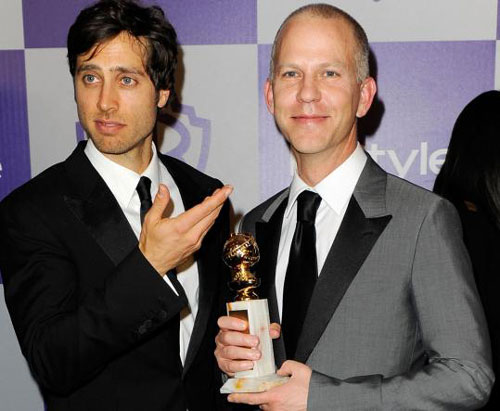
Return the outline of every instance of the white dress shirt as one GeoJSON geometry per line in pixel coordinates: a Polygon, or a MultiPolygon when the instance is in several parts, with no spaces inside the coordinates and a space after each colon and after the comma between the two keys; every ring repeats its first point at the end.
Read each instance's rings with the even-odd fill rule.
{"type": "Polygon", "coordinates": [[[315,225],[316,233],[316,250],[319,276],[326,258],[336,236],[355,187],[367,160],[366,154],[358,143],[354,152],[338,167],[322,180],[314,187],[310,187],[301,179],[296,170],[291,184],[287,206],[284,214],[277,260],[275,283],[276,287],[276,293],[280,318],[282,317],[284,283],[288,264],[290,249],[296,225],[296,217],[297,211],[296,200],[301,192],[308,190],[318,193],[322,199],[316,215],[315,225]]]}
{"type": "MultiPolygon", "coordinates": [[[[135,172],[112,161],[99,152],[91,140],[89,139],[85,148],[85,153],[93,166],[103,179],[114,196],[138,239],[141,231],[140,212],[140,200],[136,188],[141,176],[145,176],[151,178],[151,192],[153,200],[161,182],[168,187],[170,194],[170,202],[164,215],[166,217],[174,217],[185,211],[179,190],[172,177],[159,158],[154,144],[152,144],[153,155],[150,163],[144,172],[140,175],[135,172]]],[[[199,285],[197,264],[191,256],[186,262],[176,268],[178,280],[181,284],[186,294],[189,305],[180,312],[180,330],[179,337],[181,362],[184,363],[190,339],[198,309],[199,285]]],[[[173,291],[178,294],[166,274],[163,278],[173,291]]]]}

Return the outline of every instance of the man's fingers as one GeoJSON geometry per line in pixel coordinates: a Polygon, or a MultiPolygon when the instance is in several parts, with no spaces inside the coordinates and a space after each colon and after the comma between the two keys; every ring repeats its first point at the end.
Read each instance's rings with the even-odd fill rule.
{"type": "Polygon", "coordinates": [[[223,359],[220,364],[222,371],[229,375],[232,375],[238,372],[243,371],[252,370],[254,366],[254,362],[246,360],[227,360],[223,359]]]}
{"type": "Polygon", "coordinates": [[[216,190],[212,195],[204,199],[204,201],[181,214],[176,218],[181,222],[187,226],[194,226],[209,215],[224,203],[232,191],[234,189],[230,186],[225,186],[220,189],[216,190]]]}
{"type": "Polygon", "coordinates": [[[235,403],[243,403],[253,405],[266,404],[269,400],[267,393],[263,392],[264,393],[233,393],[228,396],[228,401],[235,403]]]}
{"type": "MultiPolygon", "coordinates": [[[[237,346],[225,346],[217,348],[217,350],[221,359],[233,360],[240,361],[255,361],[260,359],[261,355],[260,351],[256,349],[249,348],[237,346]]],[[[253,367],[253,363],[252,365],[251,369],[253,367]]]]}
{"type": "Polygon", "coordinates": [[[164,184],[160,184],[158,191],[153,202],[152,206],[146,215],[146,218],[150,221],[159,221],[162,217],[164,211],[168,204],[170,200],[170,194],[168,188],[164,184]]]}
{"type": "Polygon", "coordinates": [[[191,228],[195,236],[201,240],[206,234],[215,222],[215,221],[219,214],[222,208],[222,204],[221,204],[207,215],[199,221],[191,228]]]}
{"type": "Polygon", "coordinates": [[[224,346],[231,346],[240,347],[253,348],[257,347],[259,343],[259,339],[257,336],[246,334],[236,331],[222,331],[216,338],[216,342],[224,346]]]}
{"type": "Polygon", "coordinates": [[[221,329],[239,331],[244,331],[248,328],[248,323],[245,321],[234,317],[228,316],[220,316],[217,322],[218,325],[221,329]]]}

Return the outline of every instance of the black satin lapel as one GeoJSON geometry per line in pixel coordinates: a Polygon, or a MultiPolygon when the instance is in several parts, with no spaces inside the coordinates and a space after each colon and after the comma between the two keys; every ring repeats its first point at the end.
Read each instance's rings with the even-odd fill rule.
{"type": "MultiPolygon", "coordinates": [[[[260,297],[268,300],[270,319],[271,323],[280,323],[275,284],[275,277],[277,257],[279,246],[283,217],[287,202],[287,198],[285,198],[267,223],[261,222],[256,222],[256,239],[260,252],[260,260],[256,267],[257,274],[261,279],[261,284],[257,292],[260,297]]],[[[283,339],[280,338],[273,341],[273,345],[275,357],[275,362],[279,368],[286,359],[286,354],[283,339]]]]}
{"type": "Polygon", "coordinates": [[[214,226],[203,242],[203,246],[196,255],[196,260],[199,276],[199,297],[197,314],[190,339],[184,366],[183,375],[186,373],[193,361],[203,340],[212,311],[213,311],[214,297],[217,293],[218,281],[219,276],[224,274],[215,272],[221,269],[221,265],[217,264],[214,259],[214,255],[222,255],[222,250],[216,250],[214,245],[220,242],[210,239],[211,235],[216,233],[218,228],[214,226]]]}
{"type": "Polygon", "coordinates": [[[315,287],[299,341],[295,358],[299,362],[305,363],[324,331],[348,288],[379,237],[392,217],[388,215],[374,218],[366,218],[353,195],[350,201],[337,235],[327,257],[315,287]]]}
{"type": "Polygon", "coordinates": [[[87,228],[93,237],[115,265],[119,264],[134,247],[137,246],[138,241],[129,223],[111,192],[102,179],[99,178],[91,194],[86,199],[74,198],[70,196],[65,196],[64,200],[73,213],[87,228]]]}
{"type": "Polygon", "coordinates": [[[212,193],[208,188],[201,187],[198,181],[194,181],[188,177],[187,173],[183,171],[177,162],[172,161],[172,159],[163,155],[159,155],[159,157],[173,178],[179,190],[185,211],[189,209],[201,202],[204,198],[212,193]]]}
{"type": "MultiPolygon", "coordinates": [[[[198,310],[190,339],[183,370],[183,375],[185,375],[195,358],[206,331],[209,319],[213,310],[214,298],[217,291],[218,284],[217,279],[220,274],[213,271],[220,269],[214,259],[214,255],[222,255],[222,250],[216,250],[214,246],[219,243],[213,236],[217,235],[219,228],[216,223],[211,229],[203,241],[202,246],[199,251],[195,254],[195,260],[198,268],[199,288],[199,293],[198,310]]],[[[205,197],[210,195],[218,187],[203,187],[198,180],[191,179],[183,168],[187,166],[178,162],[174,161],[166,156],[160,155],[160,158],[173,178],[179,190],[185,211],[202,202],[205,197]]]]}

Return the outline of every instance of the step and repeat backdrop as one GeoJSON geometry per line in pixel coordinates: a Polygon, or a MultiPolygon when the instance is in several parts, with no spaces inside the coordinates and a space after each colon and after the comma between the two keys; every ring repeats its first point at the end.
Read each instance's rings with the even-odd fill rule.
{"type": "MultiPolygon", "coordinates": [[[[176,87],[178,99],[174,107],[161,115],[158,132],[160,150],[182,159],[201,170],[236,186],[232,198],[235,220],[258,203],[289,184],[295,166],[290,154],[265,106],[262,90],[268,71],[270,49],[276,31],[284,18],[294,9],[309,2],[297,0],[156,0],[143,3],[154,3],[162,7],[178,32],[181,58],[176,87]]],[[[445,157],[450,134],[456,117],[467,102],[481,92],[500,87],[500,0],[339,0],[329,2],[351,13],[365,28],[371,43],[371,67],[379,86],[378,96],[370,113],[361,123],[361,140],[374,159],[388,171],[430,189],[445,157]]],[[[80,9],[92,2],[87,0],[0,0],[0,199],[17,187],[49,166],[66,158],[79,140],[85,138],[76,113],[71,76],[67,67],[65,41],[67,31],[80,9]]],[[[0,297],[0,410],[43,411],[43,402],[18,347],[4,302],[0,297]]]]}

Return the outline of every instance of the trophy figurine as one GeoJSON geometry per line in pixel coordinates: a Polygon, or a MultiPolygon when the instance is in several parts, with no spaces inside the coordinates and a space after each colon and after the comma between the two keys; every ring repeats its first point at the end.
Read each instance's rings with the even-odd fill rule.
{"type": "Polygon", "coordinates": [[[224,246],[223,255],[223,260],[231,269],[231,279],[229,286],[236,294],[235,301],[226,304],[228,315],[248,321],[248,333],[259,337],[260,343],[258,347],[262,354],[260,359],[254,362],[253,370],[241,371],[236,373],[234,378],[228,379],[221,389],[221,393],[244,392],[261,392],[286,382],[289,377],[277,376],[272,341],[269,334],[270,321],[267,300],[259,298],[255,290],[260,285],[260,280],[249,269],[260,260],[259,251],[256,241],[251,234],[243,233],[230,235],[224,246]]]}

